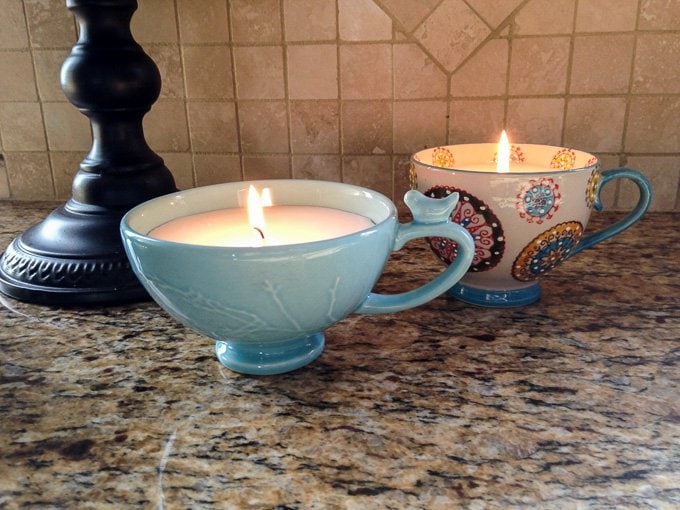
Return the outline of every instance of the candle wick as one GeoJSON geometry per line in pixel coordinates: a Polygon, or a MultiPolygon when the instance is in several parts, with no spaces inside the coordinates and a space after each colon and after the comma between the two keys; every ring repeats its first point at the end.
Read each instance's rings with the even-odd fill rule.
{"type": "Polygon", "coordinates": [[[263,241],[265,238],[263,231],[260,228],[256,227],[253,227],[260,235],[263,241]]]}

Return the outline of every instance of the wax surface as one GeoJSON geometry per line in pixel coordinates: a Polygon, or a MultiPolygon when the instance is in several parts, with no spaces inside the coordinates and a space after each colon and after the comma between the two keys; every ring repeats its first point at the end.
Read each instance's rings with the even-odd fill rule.
{"type": "Polygon", "coordinates": [[[483,163],[475,164],[461,163],[455,166],[455,169],[483,172],[507,174],[520,173],[538,173],[559,171],[561,170],[552,168],[548,165],[543,166],[539,165],[520,163],[511,163],[510,166],[509,172],[496,172],[496,163],[483,163]]]}
{"type": "Polygon", "coordinates": [[[264,208],[265,226],[263,230],[264,238],[250,225],[246,208],[224,209],[178,218],[164,224],[152,230],[149,236],[164,240],[200,245],[240,247],[255,246],[271,246],[310,242],[339,237],[371,227],[374,223],[366,217],[337,209],[313,206],[273,206],[264,208]]]}

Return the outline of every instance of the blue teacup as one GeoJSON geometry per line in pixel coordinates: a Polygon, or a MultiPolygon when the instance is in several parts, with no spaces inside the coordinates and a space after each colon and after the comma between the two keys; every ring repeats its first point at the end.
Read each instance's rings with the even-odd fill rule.
{"type": "Polygon", "coordinates": [[[125,215],[120,225],[124,245],[134,271],[153,299],[177,320],[198,332],[216,340],[216,351],[218,360],[233,371],[250,374],[276,374],[290,371],[308,364],[320,355],[324,346],[324,330],[353,312],[367,314],[397,312],[421,305],[444,293],[466,273],[473,259],[474,243],[468,231],[448,220],[459,196],[453,194],[445,200],[430,199],[414,189],[404,197],[415,219],[409,224],[399,224],[395,205],[380,193],[356,186],[332,182],[296,180],[256,181],[255,186],[270,188],[277,204],[316,206],[338,209],[367,217],[372,225],[367,228],[339,237],[324,240],[277,246],[240,247],[206,246],[157,239],[149,235],[153,229],[172,220],[194,214],[239,206],[238,197],[250,183],[237,182],[192,189],[154,199],[138,206],[125,215]],[[385,295],[371,292],[391,253],[412,239],[432,236],[448,238],[457,244],[459,254],[455,262],[433,280],[414,290],[393,295],[385,295]]]}

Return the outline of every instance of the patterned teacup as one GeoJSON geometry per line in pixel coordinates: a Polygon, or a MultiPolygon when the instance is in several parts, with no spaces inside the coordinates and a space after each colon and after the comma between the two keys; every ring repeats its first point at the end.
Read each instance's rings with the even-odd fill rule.
{"type": "MultiPolygon", "coordinates": [[[[496,307],[526,305],[540,298],[538,278],[574,254],[621,232],[639,220],[649,207],[652,192],[648,180],[638,171],[623,168],[601,171],[598,159],[592,155],[578,150],[541,145],[511,145],[511,165],[508,173],[496,173],[497,144],[489,143],[435,147],[418,152],[411,159],[411,187],[430,197],[441,198],[457,192],[461,197],[450,218],[470,231],[475,241],[475,255],[469,271],[448,293],[467,303],[496,307]],[[618,178],[628,178],[638,186],[640,195],[637,205],[626,217],[614,224],[584,237],[584,232],[592,209],[601,210],[600,192],[604,184],[618,178]]],[[[458,256],[455,242],[438,237],[432,237],[427,240],[435,254],[449,265],[458,256]]]]}

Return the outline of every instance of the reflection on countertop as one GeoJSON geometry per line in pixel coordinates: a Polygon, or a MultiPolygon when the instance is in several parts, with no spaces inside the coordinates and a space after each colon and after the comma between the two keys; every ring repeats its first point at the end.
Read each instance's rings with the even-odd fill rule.
{"type": "MultiPolygon", "coordinates": [[[[212,341],[183,328],[151,302],[125,306],[64,309],[36,306],[0,297],[0,507],[217,508],[680,508],[680,367],[680,213],[649,214],[629,231],[575,257],[543,279],[543,297],[537,304],[517,309],[482,309],[442,297],[420,308],[392,315],[348,317],[327,331],[325,353],[308,367],[281,376],[253,377],[234,374],[215,361],[212,341]]],[[[421,240],[394,255],[378,285],[382,291],[402,292],[441,268],[421,240]]],[[[43,218],[54,204],[0,202],[0,247],[6,246],[16,234],[43,218]]],[[[610,222],[617,215],[597,214],[589,229],[610,222]]]]}

